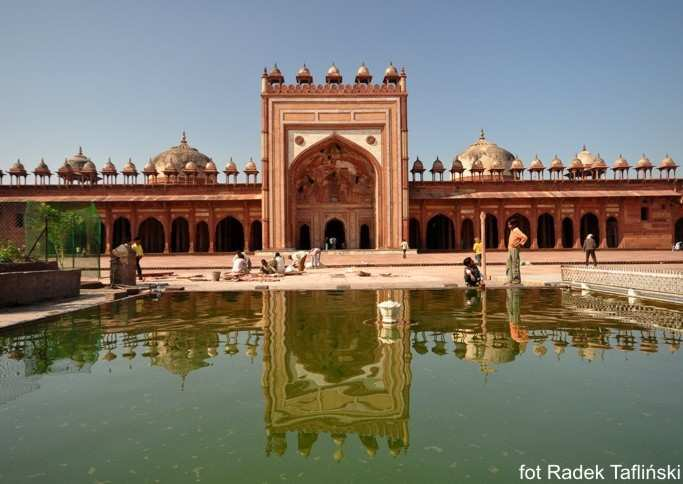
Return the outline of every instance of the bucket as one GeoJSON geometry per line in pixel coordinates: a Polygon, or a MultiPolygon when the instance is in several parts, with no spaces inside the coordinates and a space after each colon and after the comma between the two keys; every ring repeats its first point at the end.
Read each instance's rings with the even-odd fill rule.
{"type": "Polygon", "coordinates": [[[221,272],[219,271],[213,271],[212,273],[212,277],[213,281],[219,281],[220,279],[221,272]]]}

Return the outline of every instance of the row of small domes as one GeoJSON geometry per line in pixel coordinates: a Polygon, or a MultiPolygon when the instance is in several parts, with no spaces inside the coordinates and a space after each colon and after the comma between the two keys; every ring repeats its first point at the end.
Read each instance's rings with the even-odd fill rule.
{"type": "MultiPolygon", "coordinates": [[[[592,163],[584,163],[577,156],[572,161],[569,167],[570,170],[609,169],[607,163],[598,154],[592,163]]],[[[632,168],[639,169],[649,169],[655,167],[644,153],[632,168]]],[[[613,170],[625,170],[632,167],[623,156],[619,155],[612,165],[613,170]]],[[[679,167],[668,153],[657,168],[662,169],[674,169],[679,167]]],[[[537,154],[530,163],[528,170],[533,171],[540,171],[546,169],[537,154]]],[[[453,160],[450,171],[456,173],[465,171],[462,161],[456,156],[453,160]]],[[[432,165],[431,172],[441,173],[446,171],[444,164],[437,156],[432,165]]],[[[550,170],[564,170],[565,166],[560,158],[556,154],[550,165],[550,170]]],[[[510,165],[509,171],[521,171],[525,170],[523,161],[516,157],[510,165]]],[[[410,172],[426,172],[423,162],[417,157],[410,172]]],[[[483,159],[477,159],[472,164],[471,171],[485,171],[485,165],[483,159]]],[[[491,160],[489,169],[502,171],[506,169],[500,160],[491,160]]]]}
{"type": "MultiPolygon", "coordinates": [[[[400,72],[391,62],[384,72],[383,82],[387,84],[394,84],[398,83],[401,77],[405,77],[405,70],[402,68],[400,72]]],[[[283,84],[285,81],[284,75],[275,63],[269,72],[265,67],[263,75],[271,84],[283,84]]],[[[341,83],[343,78],[340,70],[333,62],[326,72],[325,83],[341,83]]],[[[313,76],[309,68],[305,64],[297,71],[296,80],[298,84],[313,84],[313,76]]],[[[359,67],[356,72],[355,82],[369,84],[372,80],[372,76],[369,69],[364,62],[359,67]]]]}

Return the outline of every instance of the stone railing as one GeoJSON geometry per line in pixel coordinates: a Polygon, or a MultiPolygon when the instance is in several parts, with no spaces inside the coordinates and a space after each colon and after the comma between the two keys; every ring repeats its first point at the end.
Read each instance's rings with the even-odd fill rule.
{"type": "Polygon", "coordinates": [[[635,298],[653,299],[679,303],[683,303],[683,270],[660,268],[653,266],[607,265],[596,267],[576,265],[563,265],[561,269],[562,281],[584,290],[612,293],[635,298]]]}

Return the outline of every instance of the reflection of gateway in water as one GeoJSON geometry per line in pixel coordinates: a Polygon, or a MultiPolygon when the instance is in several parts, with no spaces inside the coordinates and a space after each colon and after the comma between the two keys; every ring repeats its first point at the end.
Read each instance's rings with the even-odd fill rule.
{"type": "MultiPolygon", "coordinates": [[[[273,312],[264,333],[264,357],[262,383],[264,390],[267,440],[266,451],[281,455],[286,452],[286,432],[297,432],[298,452],[307,457],[321,433],[328,433],[338,447],[333,457],[340,461],[343,457],[343,446],[348,434],[356,434],[369,455],[374,456],[380,446],[377,438],[386,438],[390,453],[395,456],[408,447],[409,390],[411,381],[409,332],[407,328],[400,329],[398,339],[390,344],[380,343],[377,326],[369,324],[353,324],[353,331],[336,333],[335,347],[319,347],[314,350],[322,355],[343,354],[335,368],[335,361],[312,361],[305,347],[297,347],[294,341],[298,321],[294,318],[287,319],[285,307],[273,312]],[[354,358],[359,364],[350,371],[354,358]]],[[[321,333],[334,327],[321,321],[321,333]]],[[[323,335],[318,342],[331,341],[323,335]]],[[[286,296],[280,293],[283,306],[286,296]]]]}

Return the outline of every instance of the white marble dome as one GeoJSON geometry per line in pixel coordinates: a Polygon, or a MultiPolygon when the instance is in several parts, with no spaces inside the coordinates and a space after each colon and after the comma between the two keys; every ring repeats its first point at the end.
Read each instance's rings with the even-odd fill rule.
{"type": "Polygon", "coordinates": [[[487,140],[482,129],[479,139],[456,157],[461,161],[466,173],[470,173],[473,165],[477,162],[476,165],[482,165],[484,170],[488,173],[491,168],[496,169],[499,167],[504,167],[504,174],[510,174],[510,169],[515,156],[507,150],[498,146],[498,145],[487,140]]]}
{"type": "Polygon", "coordinates": [[[152,163],[154,164],[159,175],[159,179],[165,178],[164,172],[169,172],[169,164],[175,168],[175,172],[179,173],[183,173],[184,168],[191,162],[196,166],[197,174],[200,178],[204,176],[204,169],[211,159],[197,149],[189,145],[185,132],[183,132],[180,144],[169,149],[157,155],[152,159],[152,163]]]}

